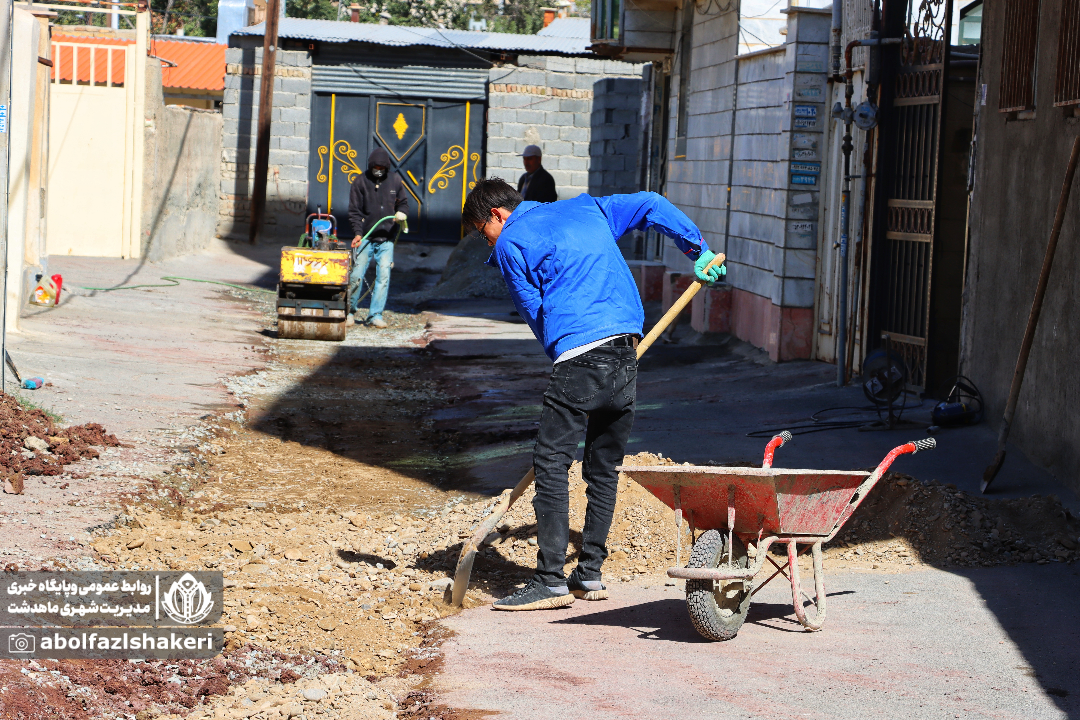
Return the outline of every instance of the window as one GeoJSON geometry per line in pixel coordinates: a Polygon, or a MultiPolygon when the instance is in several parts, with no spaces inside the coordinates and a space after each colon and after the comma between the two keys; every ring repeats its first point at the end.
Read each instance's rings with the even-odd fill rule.
{"type": "Polygon", "coordinates": [[[1080,107],[1080,0],[1062,0],[1062,5],[1058,44],[1058,51],[1055,81],[1054,104],[1059,107],[1074,106],[1080,107]]]}
{"type": "Polygon", "coordinates": [[[619,40],[619,35],[622,0],[593,0],[592,7],[593,40],[619,40]]]}
{"type": "Polygon", "coordinates": [[[686,154],[691,65],[692,47],[692,32],[695,3],[684,2],[682,12],[682,26],[678,46],[679,73],[678,108],[675,159],[685,159],[686,154]]]}
{"type": "Polygon", "coordinates": [[[1002,4],[1005,12],[1001,64],[999,111],[1004,113],[1028,111],[1035,109],[1035,86],[1038,31],[1039,0],[1011,0],[1002,4]]]}
{"type": "Polygon", "coordinates": [[[981,37],[982,4],[983,0],[977,0],[960,9],[960,17],[958,25],[958,45],[976,45],[980,43],[981,37]]]}

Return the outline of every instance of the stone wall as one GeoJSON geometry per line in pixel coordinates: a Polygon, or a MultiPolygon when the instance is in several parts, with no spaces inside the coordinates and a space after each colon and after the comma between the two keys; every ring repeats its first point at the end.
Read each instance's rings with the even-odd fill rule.
{"type": "Polygon", "coordinates": [[[163,101],[160,62],[147,62],[144,174],[141,245],[141,256],[153,262],[204,249],[211,243],[218,220],[220,175],[221,169],[219,160],[222,138],[222,118],[220,113],[177,105],[166,106],[163,101]]]}
{"type": "Polygon", "coordinates": [[[641,125],[642,66],[618,61],[581,58],[520,56],[516,66],[504,65],[489,70],[487,146],[486,168],[488,177],[501,177],[514,185],[524,171],[520,154],[527,144],[536,144],[543,150],[543,166],[554,176],[560,200],[583,194],[603,195],[638,191],[638,159],[641,125]]]}
{"type": "MultiPolygon", "coordinates": [[[[311,100],[311,60],[306,51],[279,51],[276,60],[266,204],[262,235],[264,241],[294,241],[303,232],[306,208],[311,100]]],[[[262,53],[261,45],[227,49],[222,133],[220,211],[217,233],[222,238],[246,239],[248,235],[253,181],[261,75],[262,53]]]]}

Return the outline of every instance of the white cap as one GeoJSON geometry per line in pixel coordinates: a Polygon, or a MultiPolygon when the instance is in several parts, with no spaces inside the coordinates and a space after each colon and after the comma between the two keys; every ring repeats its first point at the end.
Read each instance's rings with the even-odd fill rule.
{"type": "Polygon", "coordinates": [[[527,145],[521,154],[521,157],[542,157],[542,152],[539,146],[532,144],[531,145],[527,145]]]}

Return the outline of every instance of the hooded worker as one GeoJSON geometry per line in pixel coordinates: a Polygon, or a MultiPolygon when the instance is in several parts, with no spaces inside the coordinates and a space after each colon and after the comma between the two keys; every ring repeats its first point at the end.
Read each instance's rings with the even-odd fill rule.
{"type": "Polygon", "coordinates": [[[652,229],[669,237],[695,265],[696,278],[711,285],[725,272],[709,265],[715,257],[692,220],[661,196],[650,192],[602,197],[585,195],[549,204],[526,200],[503,180],[492,178],[479,181],[463,203],[462,222],[476,229],[494,249],[486,264],[499,268],[517,309],[554,363],[543,405],[533,457],[538,550],[536,574],[524,587],[492,604],[499,610],[531,610],[566,606],[578,598],[601,601],[609,596],[600,573],[608,553],[606,542],[616,502],[618,474],[635,415],[637,366],[636,348],[643,329],[644,310],[635,281],[617,243],[626,232],[652,229]],[[563,573],[569,539],[568,471],[583,438],[582,472],[588,500],[577,565],[568,577],[563,573]]]}
{"type": "Polygon", "coordinates": [[[367,321],[372,327],[382,329],[388,327],[382,316],[386,302],[393,259],[393,248],[399,225],[405,221],[408,208],[407,192],[399,175],[390,171],[391,161],[386,149],[377,146],[368,157],[368,169],[352,182],[348,216],[355,235],[353,242],[354,262],[350,277],[350,309],[357,324],[362,321],[356,315],[363,288],[364,277],[371,260],[376,263],[376,278],[373,288],[367,321]]]}

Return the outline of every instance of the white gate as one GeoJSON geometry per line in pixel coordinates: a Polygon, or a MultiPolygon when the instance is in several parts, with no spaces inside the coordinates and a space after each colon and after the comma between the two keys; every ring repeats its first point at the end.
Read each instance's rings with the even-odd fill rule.
{"type": "Polygon", "coordinates": [[[94,44],[83,42],[54,42],[51,100],[48,187],[47,250],[49,254],[131,258],[139,256],[141,247],[142,157],[144,141],[143,112],[145,73],[145,44],[94,44]]]}

